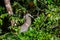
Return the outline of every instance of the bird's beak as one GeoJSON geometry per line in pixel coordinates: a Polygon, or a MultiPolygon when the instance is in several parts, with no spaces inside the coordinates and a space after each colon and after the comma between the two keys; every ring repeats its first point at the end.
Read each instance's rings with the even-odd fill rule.
{"type": "Polygon", "coordinates": [[[31,15],[28,15],[32,18],[35,18],[31,15]]]}

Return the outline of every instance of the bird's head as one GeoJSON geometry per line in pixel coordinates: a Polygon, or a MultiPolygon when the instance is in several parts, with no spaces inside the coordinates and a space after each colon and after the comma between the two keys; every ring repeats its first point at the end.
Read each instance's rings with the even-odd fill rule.
{"type": "Polygon", "coordinates": [[[26,14],[26,16],[33,18],[35,18],[30,14],[26,14]]]}

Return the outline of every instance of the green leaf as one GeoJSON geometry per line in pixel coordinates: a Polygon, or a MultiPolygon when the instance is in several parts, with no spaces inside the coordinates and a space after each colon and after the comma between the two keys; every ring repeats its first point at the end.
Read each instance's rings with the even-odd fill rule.
{"type": "Polygon", "coordinates": [[[33,1],[35,6],[37,6],[37,0],[35,0],[33,1]]]}
{"type": "Polygon", "coordinates": [[[8,14],[6,12],[5,14],[1,14],[1,16],[0,17],[4,19],[4,16],[5,18],[8,14]]]}
{"type": "Polygon", "coordinates": [[[0,27],[3,23],[1,22],[3,22],[0,18],[0,27]]]}

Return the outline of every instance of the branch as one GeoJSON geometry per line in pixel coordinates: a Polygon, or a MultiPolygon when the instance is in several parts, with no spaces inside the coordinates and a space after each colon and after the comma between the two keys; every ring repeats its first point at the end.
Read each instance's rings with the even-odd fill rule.
{"type": "MultiPolygon", "coordinates": [[[[11,8],[10,0],[4,0],[5,4],[5,6],[9,15],[9,16],[13,15],[12,6],[11,8]]],[[[15,22],[14,20],[9,21],[11,22],[11,26],[14,26],[15,22]]]]}
{"type": "Polygon", "coordinates": [[[4,0],[7,11],[9,15],[13,15],[12,6],[11,8],[10,0],[4,0]]]}

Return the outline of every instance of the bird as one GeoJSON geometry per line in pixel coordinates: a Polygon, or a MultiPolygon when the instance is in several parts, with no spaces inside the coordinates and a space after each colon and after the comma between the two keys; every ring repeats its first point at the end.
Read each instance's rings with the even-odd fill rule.
{"type": "Polygon", "coordinates": [[[30,15],[32,14],[27,13],[29,14],[27,14],[24,16],[25,22],[21,27],[20,32],[26,32],[31,24],[31,18],[32,18],[34,17],[30,15]]]}

